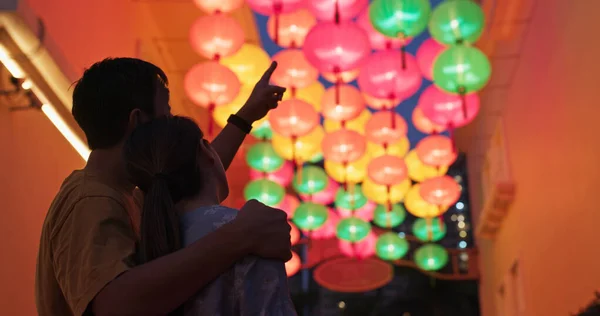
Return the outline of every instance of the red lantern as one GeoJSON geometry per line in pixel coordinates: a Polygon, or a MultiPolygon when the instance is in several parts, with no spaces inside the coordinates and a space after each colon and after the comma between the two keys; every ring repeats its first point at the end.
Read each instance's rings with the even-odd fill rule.
{"type": "Polygon", "coordinates": [[[340,240],[338,241],[338,245],[341,252],[346,256],[359,259],[364,259],[374,255],[375,253],[375,246],[377,238],[375,234],[371,232],[362,240],[358,242],[354,243],[346,241],[340,240]]]}
{"type": "Polygon", "coordinates": [[[278,22],[274,16],[269,17],[267,24],[267,29],[269,36],[273,41],[277,41],[277,44],[283,47],[302,47],[306,36],[312,27],[317,23],[315,18],[312,13],[305,9],[301,9],[296,11],[280,15],[278,22]]]}
{"type": "Polygon", "coordinates": [[[268,16],[271,15],[277,15],[285,13],[289,13],[297,10],[301,8],[304,4],[304,0],[248,0],[246,1],[251,9],[262,15],[268,16]]]}
{"type": "Polygon", "coordinates": [[[283,199],[282,201],[277,207],[286,213],[288,218],[289,219],[293,218],[294,213],[296,209],[300,204],[300,202],[295,196],[288,194],[286,194],[283,199]]]}
{"type": "Polygon", "coordinates": [[[244,0],[194,0],[194,1],[198,8],[209,14],[222,13],[227,13],[239,8],[244,4],[244,0]]]}
{"type": "Polygon", "coordinates": [[[285,264],[286,276],[290,277],[294,275],[300,270],[301,266],[301,260],[299,256],[294,252],[292,252],[292,258],[288,261],[285,264]]]}
{"type": "Polygon", "coordinates": [[[420,160],[426,165],[441,168],[450,166],[457,159],[457,154],[454,148],[453,143],[450,138],[442,135],[431,135],[421,140],[416,147],[416,152],[420,160]]]}
{"type": "Polygon", "coordinates": [[[291,182],[294,174],[293,165],[291,162],[287,161],[277,170],[272,172],[266,173],[266,174],[260,171],[250,168],[250,176],[251,180],[255,180],[263,178],[270,180],[279,184],[284,187],[287,187],[291,182]]]}
{"type": "Polygon", "coordinates": [[[417,61],[422,74],[426,78],[431,81],[433,80],[433,65],[436,59],[445,48],[446,47],[440,44],[432,38],[429,38],[422,43],[418,50],[416,54],[417,61]]]}
{"type": "Polygon", "coordinates": [[[326,239],[331,238],[336,236],[336,228],[338,223],[340,219],[338,215],[333,211],[329,208],[329,214],[327,220],[324,225],[317,229],[310,232],[304,231],[305,234],[309,234],[311,239],[317,240],[322,239],[326,239]]]}
{"type": "Polygon", "coordinates": [[[345,129],[341,129],[325,135],[322,144],[322,150],[325,159],[333,162],[342,163],[350,163],[357,160],[364,155],[366,148],[366,142],[364,137],[357,132],[345,129]]]}
{"type": "Polygon", "coordinates": [[[402,158],[390,155],[385,155],[372,159],[367,168],[369,177],[377,184],[388,186],[396,185],[402,183],[408,176],[408,172],[406,164],[402,158]]]}
{"type": "Polygon", "coordinates": [[[339,85],[327,89],[322,99],[321,107],[324,118],[339,121],[347,121],[358,117],[365,107],[365,103],[361,93],[358,89],[350,85],[339,85]]]}
{"type": "Polygon", "coordinates": [[[443,132],[445,129],[445,127],[435,124],[428,119],[423,113],[420,107],[417,106],[413,111],[412,118],[413,123],[416,129],[423,133],[428,134],[437,134],[443,132]]]}
{"type": "Polygon", "coordinates": [[[349,20],[357,16],[368,4],[368,0],[309,0],[308,5],[311,10],[319,20],[328,21],[334,21],[349,20]]]}
{"type": "Polygon", "coordinates": [[[370,47],[366,33],[351,21],[344,21],[339,23],[329,22],[319,23],[307,34],[304,45],[303,50],[307,60],[322,72],[329,72],[337,75],[343,72],[359,68],[370,52],[370,47]]]}
{"type": "Polygon", "coordinates": [[[309,134],[319,123],[319,116],[312,105],[299,99],[289,99],[280,103],[278,107],[270,112],[269,119],[272,130],[285,137],[297,138],[309,134]]]}
{"type": "Polygon", "coordinates": [[[311,195],[311,196],[300,194],[301,198],[306,201],[311,201],[315,203],[326,205],[330,204],[334,202],[336,193],[339,188],[339,184],[333,179],[329,178],[328,184],[324,190],[320,192],[311,195]]]}
{"type": "Polygon", "coordinates": [[[422,94],[419,101],[419,105],[424,115],[434,123],[451,128],[457,128],[468,124],[475,118],[479,111],[480,105],[479,96],[475,93],[468,94],[463,96],[450,94],[441,90],[434,85],[430,85],[422,94]]]}
{"type": "Polygon", "coordinates": [[[452,206],[459,200],[461,192],[461,187],[452,177],[446,176],[441,176],[439,177],[431,178],[421,183],[419,192],[422,198],[427,202],[442,208],[446,208],[452,206]]]}
{"type": "Polygon", "coordinates": [[[189,33],[191,46],[197,53],[206,58],[218,60],[219,58],[231,55],[238,51],[241,47],[245,40],[244,31],[237,21],[231,17],[223,14],[216,14],[212,15],[205,15],[198,18],[192,26],[189,33]]]}
{"type": "Polygon", "coordinates": [[[396,143],[406,136],[408,128],[406,123],[402,117],[393,111],[380,111],[372,115],[365,127],[365,135],[370,142],[382,145],[386,145],[396,143]]]}
{"type": "Polygon", "coordinates": [[[272,75],[271,80],[274,83],[278,85],[294,89],[298,89],[306,87],[318,80],[319,73],[306,59],[302,51],[295,49],[289,49],[277,53],[273,58],[279,65],[272,75]]]}
{"type": "Polygon", "coordinates": [[[338,213],[339,213],[341,218],[356,217],[364,220],[368,222],[373,220],[374,211],[377,205],[369,200],[364,206],[358,209],[354,210],[350,210],[341,208],[337,208],[338,213]]]}
{"type": "Polygon", "coordinates": [[[374,29],[370,21],[368,8],[359,15],[356,23],[367,32],[370,42],[372,49],[376,50],[393,49],[397,49],[408,43],[409,39],[404,40],[397,38],[391,38],[384,35],[374,29]]]}
{"type": "Polygon", "coordinates": [[[358,79],[358,85],[364,93],[376,98],[393,100],[395,99],[404,100],[408,98],[418,91],[422,81],[420,70],[414,58],[409,54],[403,54],[396,50],[377,51],[367,58],[361,69],[358,79]]]}

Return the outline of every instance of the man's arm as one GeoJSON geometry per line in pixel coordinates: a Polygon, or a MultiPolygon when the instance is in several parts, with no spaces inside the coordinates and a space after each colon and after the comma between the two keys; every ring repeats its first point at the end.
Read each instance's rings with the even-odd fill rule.
{"type": "MultiPolygon", "coordinates": [[[[222,163],[226,171],[231,164],[235,156],[243,142],[247,134],[239,128],[232,124],[228,123],[223,129],[214,139],[211,143],[212,146],[218,155],[222,163]]],[[[240,113],[236,114],[250,124],[247,119],[244,119],[240,113]]]]}

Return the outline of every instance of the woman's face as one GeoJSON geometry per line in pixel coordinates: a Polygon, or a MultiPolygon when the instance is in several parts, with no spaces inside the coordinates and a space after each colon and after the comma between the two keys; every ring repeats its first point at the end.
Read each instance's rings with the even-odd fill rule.
{"type": "Polygon", "coordinates": [[[206,161],[200,161],[211,175],[215,181],[217,186],[217,191],[220,201],[222,201],[228,196],[229,192],[228,184],[225,170],[220,158],[210,143],[205,139],[203,139],[200,148],[204,155],[200,155],[208,158],[209,166],[206,166],[206,161]]]}

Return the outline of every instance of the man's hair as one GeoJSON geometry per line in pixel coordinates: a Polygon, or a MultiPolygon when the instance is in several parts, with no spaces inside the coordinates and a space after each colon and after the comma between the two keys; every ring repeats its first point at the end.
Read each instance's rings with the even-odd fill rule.
{"type": "Polygon", "coordinates": [[[86,70],[80,80],[76,83],[73,94],[73,104],[72,113],[76,121],[86,135],[90,149],[97,149],[110,148],[123,139],[127,130],[130,114],[134,109],[138,109],[153,117],[155,110],[155,96],[160,83],[164,84],[165,89],[168,82],[166,75],[160,68],[148,62],[133,58],[109,58],[96,63],[86,70]]]}

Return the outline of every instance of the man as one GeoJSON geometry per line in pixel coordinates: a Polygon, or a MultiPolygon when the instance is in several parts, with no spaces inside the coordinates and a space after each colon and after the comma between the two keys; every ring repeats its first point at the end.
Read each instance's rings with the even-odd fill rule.
{"type": "MultiPolygon", "coordinates": [[[[166,76],[162,70],[152,64],[133,58],[106,59],[95,64],[85,72],[74,88],[72,113],[85,134],[92,152],[84,169],[74,172],[66,179],[51,206],[43,226],[36,275],[36,300],[39,316],[90,315],[165,315],[174,310],[237,261],[248,254],[288,261],[290,255],[289,226],[284,212],[267,207],[256,201],[247,202],[235,220],[180,251],[136,267],[130,262],[135,248],[137,222],[139,218],[140,199],[135,197],[138,191],[129,183],[125,172],[122,151],[123,142],[136,125],[159,116],[170,115],[169,96],[166,76]]],[[[285,88],[269,85],[270,77],[276,66],[274,62],[255,87],[247,102],[214,140],[212,144],[226,169],[255,121],[264,117],[270,109],[276,107],[284,92],[285,88]]]]}

